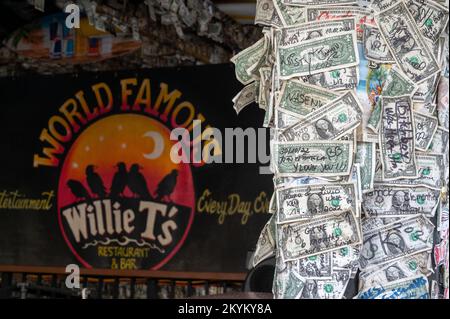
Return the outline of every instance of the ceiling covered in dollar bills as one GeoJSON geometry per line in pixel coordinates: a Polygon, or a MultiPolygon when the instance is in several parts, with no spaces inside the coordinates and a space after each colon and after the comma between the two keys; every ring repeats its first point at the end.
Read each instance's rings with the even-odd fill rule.
{"type": "Polygon", "coordinates": [[[233,54],[247,47],[261,36],[261,28],[253,24],[256,1],[246,0],[141,0],[79,0],[75,1],[59,0],[0,0],[0,76],[17,75],[24,73],[50,74],[59,73],[68,73],[82,71],[116,70],[149,67],[190,65],[228,62],[233,54]],[[76,3],[87,16],[89,12],[94,12],[94,23],[92,27],[106,31],[121,29],[121,37],[137,38],[141,43],[140,48],[117,57],[113,56],[96,63],[68,63],[67,59],[35,59],[17,49],[20,39],[26,39],[30,31],[36,31],[36,26],[50,16],[63,12],[63,8],[69,3],[76,3]],[[96,24],[102,21],[102,27],[96,24]],[[43,12],[40,7],[44,3],[43,12]]]}

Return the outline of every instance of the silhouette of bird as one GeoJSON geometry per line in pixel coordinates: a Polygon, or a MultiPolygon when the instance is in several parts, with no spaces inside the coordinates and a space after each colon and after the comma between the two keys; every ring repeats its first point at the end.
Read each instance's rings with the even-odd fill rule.
{"type": "Polygon", "coordinates": [[[104,198],[106,195],[106,190],[102,179],[99,174],[95,172],[95,166],[93,165],[88,165],[85,171],[87,179],[87,183],[91,191],[91,193],[96,195],[99,197],[104,198]]]}
{"type": "Polygon", "coordinates": [[[155,194],[156,192],[156,200],[161,200],[165,198],[168,198],[170,202],[171,200],[170,195],[171,195],[175,188],[177,182],[178,172],[178,171],[174,169],[160,181],[158,185],[155,194]]]}
{"type": "Polygon", "coordinates": [[[110,191],[110,197],[114,197],[123,196],[123,193],[125,188],[127,184],[127,171],[125,163],[121,162],[120,162],[115,166],[117,170],[113,178],[110,191]]]}
{"type": "Polygon", "coordinates": [[[130,168],[130,170],[128,174],[128,178],[127,182],[128,188],[132,191],[134,195],[144,199],[152,199],[152,197],[149,192],[146,180],[143,174],[139,171],[142,167],[135,163],[130,168]]]}
{"type": "Polygon", "coordinates": [[[76,180],[70,179],[67,181],[67,185],[75,197],[77,201],[82,200],[90,200],[90,196],[89,193],[82,183],[76,180]]]}

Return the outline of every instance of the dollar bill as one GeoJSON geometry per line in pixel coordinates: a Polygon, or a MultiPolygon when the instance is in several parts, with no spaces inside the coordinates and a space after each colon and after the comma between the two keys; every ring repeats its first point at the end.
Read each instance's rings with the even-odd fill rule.
{"type": "Polygon", "coordinates": [[[375,11],[379,12],[387,9],[400,0],[372,0],[370,4],[370,8],[371,8],[375,11]]]}
{"type": "Polygon", "coordinates": [[[306,185],[280,189],[277,190],[278,208],[278,223],[284,223],[310,219],[316,217],[339,213],[350,210],[356,211],[356,191],[355,184],[351,183],[343,183],[339,184],[320,184],[306,185]]]}
{"type": "Polygon", "coordinates": [[[356,190],[355,195],[355,199],[356,207],[354,210],[356,216],[359,217],[360,215],[360,205],[362,200],[361,181],[360,165],[358,163],[354,163],[352,167],[351,172],[348,179],[348,182],[354,183],[356,185],[355,188],[356,190]]]}
{"type": "Polygon", "coordinates": [[[395,186],[422,186],[437,190],[441,190],[444,185],[444,177],[446,172],[445,167],[444,155],[442,154],[421,153],[416,155],[418,172],[418,178],[412,179],[384,180],[381,173],[382,169],[381,169],[378,157],[377,161],[374,181],[388,185],[395,186]]]}
{"type": "Polygon", "coordinates": [[[283,131],[280,139],[289,141],[298,140],[308,141],[313,140],[331,140],[339,138],[360,125],[362,117],[362,108],[353,92],[349,91],[336,99],[306,116],[306,117],[297,123],[283,131]]]}
{"type": "Polygon", "coordinates": [[[427,44],[420,33],[414,20],[403,1],[400,1],[387,9],[374,16],[379,29],[389,47],[392,54],[398,65],[409,78],[418,83],[425,80],[440,71],[439,66],[435,58],[428,48],[427,44]]]}
{"type": "Polygon", "coordinates": [[[374,230],[381,228],[386,225],[394,223],[404,218],[405,217],[367,217],[367,216],[361,220],[361,225],[362,233],[365,234],[374,230]]]}
{"type": "Polygon", "coordinates": [[[280,31],[280,40],[279,44],[284,47],[289,46],[297,45],[303,41],[321,37],[337,33],[346,32],[355,30],[355,17],[350,17],[348,18],[338,19],[334,20],[318,21],[304,23],[290,27],[282,28],[280,31]]]}
{"type": "Polygon", "coordinates": [[[304,76],[347,67],[355,66],[359,64],[359,57],[356,42],[356,35],[354,31],[338,33],[323,37],[304,41],[296,45],[283,47],[281,45],[278,49],[279,79],[288,79],[297,76],[304,76]]]}
{"type": "Polygon", "coordinates": [[[437,42],[442,33],[447,25],[449,16],[448,9],[436,2],[431,0],[407,0],[406,3],[407,7],[414,19],[417,25],[423,36],[433,42],[437,42]]]}
{"type": "Polygon", "coordinates": [[[266,49],[267,44],[266,43],[265,36],[258,41],[254,44],[231,58],[231,62],[235,64],[235,69],[236,77],[241,83],[245,85],[251,83],[254,79],[251,74],[248,73],[248,70],[253,66],[258,63],[260,59],[264,57],[266,49]]]}
{"type": "Polygon", "coordinates": [[[355,245],[353,246],[347,246],[330,252],[332,255],[333,264],[333,268],[349,268],[353,266],[354,264],[358,264],[359,256],[361,248],[361,245],[355,245]]]}
{"type": "Polygon", "coordinates": [[[389,72],[385,83],[382,90],[382,95],[387,97],[391,97],[409,95],[413,93],[416,88],[415,83],[411,80],[395,67],[392,67],[389,72]]]}
{"type": "Polygon", "coordinates": [[[380,143],[382,171],[383,175],[383,180],[393,180],[403,178],[417,178],[417,170],[414,140],[414,122],[412,112],[412,104],[409,96],[401,97],[382,97],[382,117],[380,127],[380,143]]]}
{"type": "MultiPolygon", "coordinates": [[[[437,87],[437,82],[439,78],[438,74],[436,74],[416,86],[416,89],[413,94],[412,99],[414,102],[420,102],[424,104],[429,104],[433,103],[434,97],[436,93],[437,87]]],[[[429,111],[430,114],[432,114],[434,110],[434,109],[429,111]]]]}
{"type": "Polygon", "coordinates": [[[282,297],[284,299],[298,299],[300,296],[303,290],[304,290],[305,280],[294,272],[290,272],[289,275],[287,282],[284,283],[284,289],[282,297]]]}
{"type": "Polygon", "coordinates": [[[277,106],[287,113],[291,113],[293,115],[303,117],[314,111],[340,96],[338,93],[320,87],[309,85],[297,80],[288,80],[283,83],[280,96],[280,99],[277,106]]]}
{"type": "Polygon", "coordinates": [[[252,266],[254,267],[264,260],[273,255],[275,250],[275,239],[272,234],[270,228],[273,227],[274,216],[272,216],[263,228],[258,239],[256,247],[255,252],[252,259],[252,266]]]}
{"type": "Polygon", "coordinates": [[[355,17],[356,21],[356,27],[357,39],[360,43],[363,38],[363,25],[366,24],[375,25],[375,21],[373,16],[371,10],[367,8],[362,8],[351,6],[323,6],[319,7],[310,7],[306,8],[307,21],[317,21],[335,19],[349,17],[355,17]]]}
{"type": "Polygon", "coordinates": [[[362,193],[366,193],[373,189],[373,185],[375,173],[376,157],[376,144],[368,142],[357,142],[355,160],[360,166],[361,179],[361,183],[362,193]]]}
{"type": "Polygon", "coordinates": [[[399,221],[371,231],[364,234],[364,240],[359,262],[361,271],[374,267],[378,267],[383,264],[397,260],[409,255],[431,249],[433,244],[433,234],[434,226],[427,218],[422,215],[418,215],[410,218],[398,220],[399,221]]]}
{"type": "Polygon", "coordinates": [[[383,285],[391,282],[421,275],[427,276],[431,274],[431,260],[429,252],[420,252],[385,265],[381,268],[374,271],[361,272],[359,278],[359,284],[360,290],[364,290],[370,287],[383,285]]]}
{"type": "Polygon", "coordinates": [[[296,177],[282,177],[276,176],[278,177],[274,177],[274,184],[277,189],[294,187],[299,186],[309,185],[316,184],[323,184],[330,181],[327,177],[312,177],[308,176],[296,177]]]}
{"type": "Polygon", "coordinates": [[[421,276],[399,280],[387,284],[371,287],[366,290],[360,291],[355,298],[358,299],[429,299],[429,287],[427,277],[421,275],[421,276]]]}
{"type": "Polygon", "coordinates": [[[298,260],[297,265],[298,263],[298,273],[301,277],[309,279],[322,279],[326,278],[331,279],[332,277],[333,264],[332,257],[332,252],[329,252],[321,254],[315,255],[304,258],[298,260]]]}
{"type": "Polygon", "coordinates": [[[282,22],[275,8],[273,0],[257,0],[256,6],[255,19],[255,24],[270,26],[278,28],[283,26],[282,22]]]}
{"type": "Polygon", "coordinates": [[[284,27],[290,26],[301,23],[306,22],[306,13],[304,8],[300,7],[292,6],[288,6],[283,4],[282,0],[273,0],[275,8],[282,23],[284,27]]]}
{"type": "Polygon", "coordinates": [[[259,69],[260,77],[260,84],[258,97],[258,101],[260,108],[267,109],[268,105],[269,95],[270,82],[272,71],[273,70],[269,67],[262,67],[259,69]]]}
{"type": "Polygon", "coordinates": [[[337,91],[342,90],[349,90],[354,89],[357,87],[359,79],[359,67],[350,67],[331,71],[327,71],[316,74],[299,77],[299,79],[305,83],[307,83],[331,90],[337,91]]]}
{"type": "Polygon", "coordinates": [[[432,103],[420,103],[414,102],[413,105],[413,109],[418,112],[425,114],[429,114],[431,115],[435,114],[436,106],[436,104],[432,103]]]}
{"type": "Polygon", "coordinates": [[[332,274],[332,278],[330,279],[310,280],[306,280],[304,288],[302,292],[301,299],[342,299],[349,281],[350,277],[350,269],[334,269],[332,274]]]}
{"type": "Polygon", "coordinates": [[[301,118],[292,114],[292,113],[288,112],[281,108],[276,107],[278,108],[275,108],[275,120],[276,128],[281,130],[282,131],[287,128],[293,125],[299,121],[301,120],[301,118]]]}
{"type": "Polygon", "coordinates": [[[303,289],[305,281],[297,272],[298,267],[296,261],[281,262],[283,261],[277,256],[276,260],[273,289],[274,299],[290,299],[299,298],[303,289]]]}
{"type": "Polygon", "coordinates": [[[349,141],[337,141],[327,142],[317,141],[315,142],[274,142],[272,148],[272,155],[275,171],[280,176],[336,176],[349,175],[353,158],[353,143],[349,141]]]}
{"type": "Polygon", "coordinates": [[[367,124],[367,128],[371,129],[374,133],[378,133],[381,121],[382,113],[382,108],[381,99],[378,99],[368,119],[367,124]]]}
{"type": "Polygon", "coordinates": [[[310,6],[317,5],[351,5],[355,4],[355,6],[358,2],[358,0],[282,0],[284,4],[289,5],[307,6],[310,5],[310,6]]]}
{"type": "Polygon", "coordinates": [[[364,195],[364,200],[363,209],[367,216],[372,217],[402,217],[412,215],[423,214],[429,216],[433,216],[438,206],[440,194],[440,191],[431,189],[424,187],[396,187],[380,184],[375,184],[374,190],[364,195]]]}
{"type": "Polygon", "coordinates": [[[310,222],[306,222],[283,224],[279,226],[279,243],[280,251],[283,262],[307,257],[334,250],[346,246],[358,244],[362,241],[357,219],[351,211],[344,213],[314,220],[310,222]]]}
{"type": "Polygon", "coordinates": [[[381,35],[379,30],[377,27],[369,25],[364,25],[363,39],[362,43],[363,43],[364,54],[367,60],[374,61],[380,63],[393,63],[395,62],[389,48],[384,39],[381,35]]]}
{"type": "Polygon", "coordinates": [[[238,115],[246,106],[251,104],[251,103],[255,102],[256,96],[256,87],[255,82],[252,82],[244,87],[233,99],[234,105],[233,107],[238,115]]]}
{"type": "Polygon", "coordinates": [[[449,131],[442,127],[438,126],[428,150],[431,152],[440,154],[444,154],[448,153],[449,145],[449,131]]]}
{"type": "Polygon", "coordinates": [[[423,151],[427,151],[431,143],[438,126],[438,118],[430,116],[418,112],[414,112],[413,117],[414,117],[415,133],[415,145],[417,150],[423,151]]]}

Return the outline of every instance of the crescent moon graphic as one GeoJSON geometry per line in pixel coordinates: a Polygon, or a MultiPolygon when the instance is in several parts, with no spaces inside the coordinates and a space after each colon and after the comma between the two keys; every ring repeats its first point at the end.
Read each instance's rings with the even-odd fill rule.
{"type": "Polygon", "coordinates": [[[160,133],[155,131],[149,131],[144,133],[143,137],[150,138],[152,138],[155,144],[154,149],[151,153],[144,153],[143,156],[147,159],[154,159],[159,158],[162,153],[164,149],[164,142],[162,137],[160,133]]]}

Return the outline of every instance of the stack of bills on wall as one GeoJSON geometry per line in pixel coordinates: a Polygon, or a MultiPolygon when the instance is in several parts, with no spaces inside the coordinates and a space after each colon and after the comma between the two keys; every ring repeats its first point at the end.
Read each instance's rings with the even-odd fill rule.
{"type": "Polygon", "coordinates": [[[253,258],[253,266],[275,255],[276,265],[273,286],[274,298],[359,298],[364,299],[387,298],[448,298],[448,164],[449,160],[448,93],[448,1],[399,0],[362,1],[358,0],[257,0],[255,22],[263,27],[261,40],[232,58],[238,79],[244,86],[233,100],[236,113],[242,112],[255,102],[266,112],[262,125],[271,130],[271,169],[274,175],[274,192],[270,205],[272,216],[261,232],[253,258]],[[349,282],[356,276],[358,284],[353,294],[349,282]]]}

